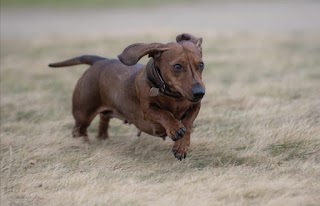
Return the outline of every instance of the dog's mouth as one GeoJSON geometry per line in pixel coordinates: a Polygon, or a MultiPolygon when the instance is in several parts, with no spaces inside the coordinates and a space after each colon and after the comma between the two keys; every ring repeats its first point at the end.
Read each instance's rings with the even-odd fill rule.
{"type": "Polygon", "coordinates": [[[182,90],[182,89],[178,87],[179,88],[172,88],[173,92],[174,90],[175,92],[180,94],[181,96],[182,97],[186,99],[192,103],[195,104],[200,103],[205,94],[205,90],[201,88],[201,90],[197,90],[193,89],[194,90],[188,91],[182,90]]]}
{"type": "Polygon", "coordinates": [[[200,103],[203,98],[205,94],[204,92],[200,93],[187,93],[187,94],[180,92],[184,98],[185,98],[192,103],[195,104],[200,103]]]}
{"type": "Polygon", "coordinates": [[[194,104],[200,103],[202,99],[203,98],[199,99],[190,99],[188,98],[186,99],[194,104]]]}
{"type": "Polygon", "coordinates": [[[198,83],[199,84],[195,84],[189,92],[189,90],[187,91],[180,89],[182,88],[177,88],[176,91],[180,93],[186,99],[194,104],[199,103],[201,101],[205,94],[205,88],[198,83]]]}
{"type": "Polygon", "coordinates": [[[182,94],[183,97],[189,101],[194,104],[196,104],[200,102],[201,102],[201,101],[203,97],[204,96],[198,97],[196,97],[192,95],[184,95],[182,94]]]}
{"type": "Polygon", "coordinates": [[[191,100],[191,102],[196,104],[197,103],[201,102],[201,98],[200,100],[191,100]]]}

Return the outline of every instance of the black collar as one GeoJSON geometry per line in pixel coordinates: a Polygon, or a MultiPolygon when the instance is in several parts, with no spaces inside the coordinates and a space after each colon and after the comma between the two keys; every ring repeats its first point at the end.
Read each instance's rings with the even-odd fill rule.
{"type": "Polygon", "coordinates": [[[158,93],[162,94],[175,98],[179,98],[183,96],[178,92],[173,92],[170,88],[164,81],[161,75],[160,70],[155,64],[154,61],[150,61],[146,67],[147,77],[151,84],[151,88],[149,94],[151,96],[157,96],[160,94],[158,93]]]}

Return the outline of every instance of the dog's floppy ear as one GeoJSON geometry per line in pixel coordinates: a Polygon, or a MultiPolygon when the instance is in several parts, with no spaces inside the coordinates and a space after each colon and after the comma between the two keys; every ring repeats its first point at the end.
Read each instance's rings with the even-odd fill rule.
{"type": "Polygon", "coordinates": [[[177,43],[184,41],[189,41],[193,43],[197,46],[197,49],[198,47],[201,53],[202,51],[202,46],[201,48],[202,42],[202,38],[200,38],[202,37],[198,38],[192,35],[187,33],[183,33],[183,34],[178,35],[176,38],[177,43]]]}
{"type": "Polygon", "coordinates": [[[118,56],[119,60],[124,64],[129,66],[134,65],[144,56],[148,54],[153,57],[157,56],[162,52],[168,50],[168,49],[164,44],[158,43],[152,43],[148,44],[140,43],[135,43],[137,44],[133,44],[125,48],[123,52],[119,55],[118,56]]]}

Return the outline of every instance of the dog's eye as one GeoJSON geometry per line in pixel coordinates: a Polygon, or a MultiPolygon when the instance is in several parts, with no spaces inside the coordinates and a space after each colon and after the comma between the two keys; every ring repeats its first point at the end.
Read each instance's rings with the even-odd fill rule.
{"type": "Polygon", "coordinates": [[[183,67],[181,67],[183,66],[179,64],[175,64],[174,67],[175,71],[181,71],[183,67]]]}
{"type": "Polygon", "coordinates": [[[199,67],[200,70],[203,70],[204,68],[204,63],[202,62],[200,62],[198,67],[199,67]]]}

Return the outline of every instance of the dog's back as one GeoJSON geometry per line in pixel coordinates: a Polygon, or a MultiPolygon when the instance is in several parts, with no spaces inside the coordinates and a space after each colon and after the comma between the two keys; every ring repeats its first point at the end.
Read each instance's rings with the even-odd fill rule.
{"type": "Polygon", "coordinates": [[[130,118],[134,113],[136,106],[138,100],[134,92],[134,82],[136,75],[145,65],[139,64],[131,66],[127,66],[116,59],[110,59],[98,56],[90,55],[84,55],[63,61],[49,64],[50,67],[63,67],[84,64],[92,65],[84,73],[78,81],[73,94],[73,115],[78,117],[79,119],[94,118],[97,114],[102,112],[106,113],[110,116],[116,117],[120,119],[132,122],[134,117],[130,118]],[[85,114],[90,114],[89,117],[85,114]],[[120,92],[114,92],[116,91],[122,91],[120,92]]]}

